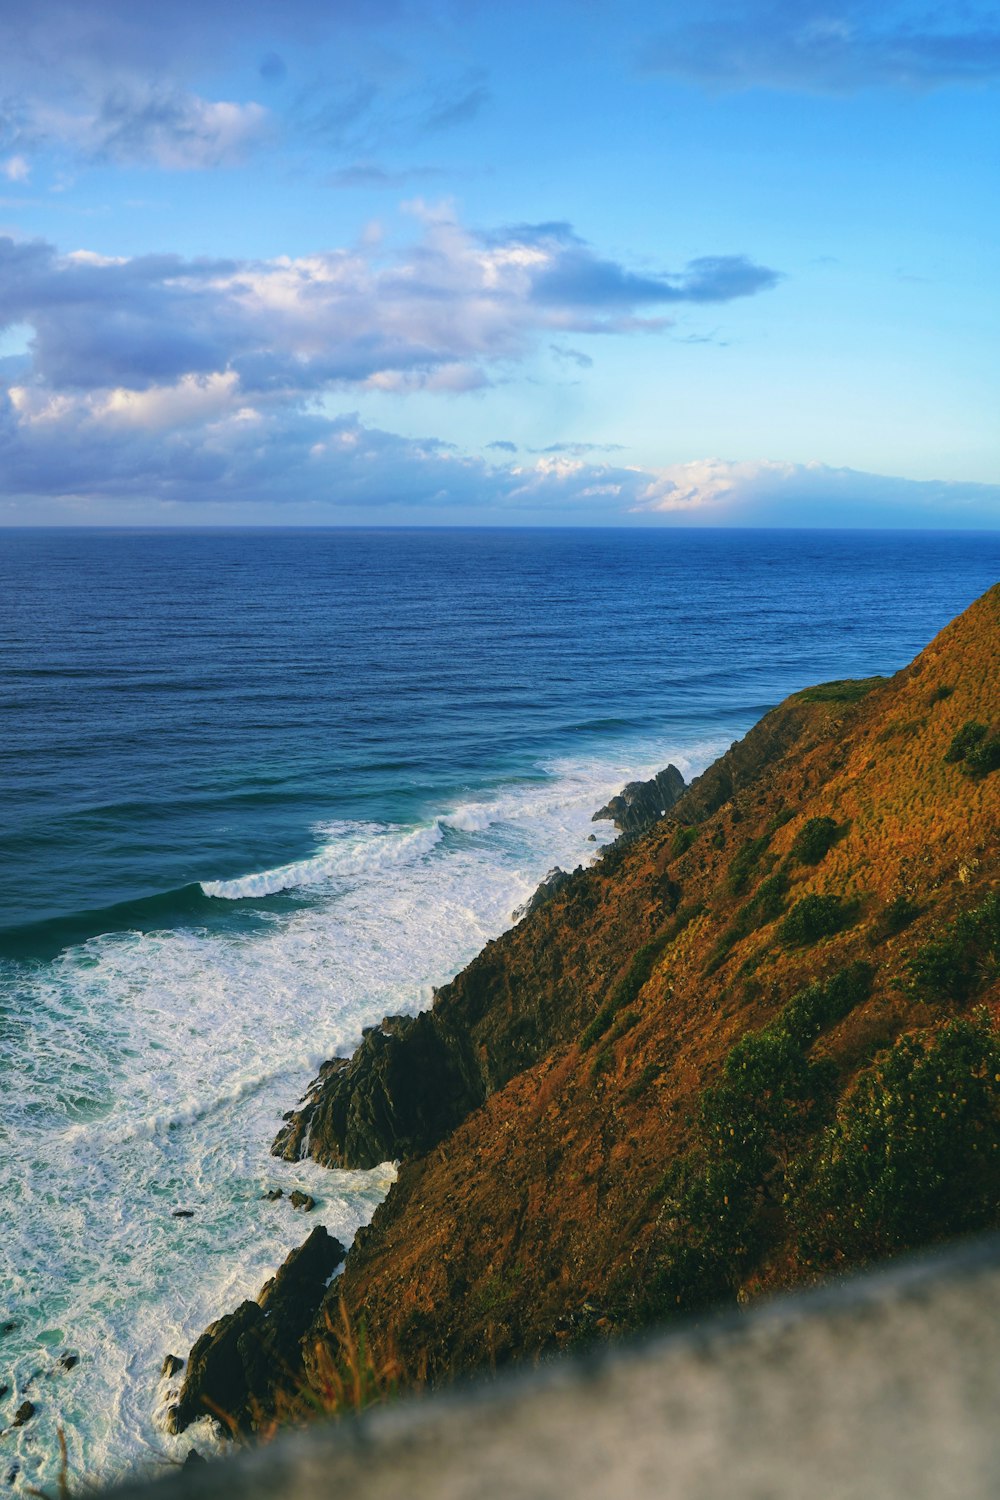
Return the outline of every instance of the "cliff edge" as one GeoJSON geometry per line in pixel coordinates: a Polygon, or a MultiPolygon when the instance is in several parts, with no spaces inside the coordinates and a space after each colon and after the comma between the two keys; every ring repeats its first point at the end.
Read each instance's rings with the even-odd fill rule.
{"type": "Polygon", "coordinates": [[[417,1018],[391,1018],[368,1034],[354,1059],[331,1062],[301,1109],[288,1118],[276,1149],[342,1166],[400,1157],[399,1177],[300,1340],[294,1380],[317,1389],[342,1326],[364,1323],[370,1349],[391,1351],[406,1379],[444,1380],[457,1372],[535,1356],[805,1282],[921,1244],[1000,1224],[1000,774],[1000,585],[948,626],[909,666],[889,679],[829,683],[791,696],[641,831],[562,881],[545,902],[487,948],[417,1018]]]}

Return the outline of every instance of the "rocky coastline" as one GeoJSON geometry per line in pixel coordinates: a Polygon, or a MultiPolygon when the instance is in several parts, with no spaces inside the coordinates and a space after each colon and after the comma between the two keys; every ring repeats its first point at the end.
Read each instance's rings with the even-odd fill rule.
{"type": "Polygon", "coordinates": [[[399,1160],[398,1182],[348,1252],[317,1229],[257,1297],[216,1322],[193,1348],[169,1423],[178,1432],[207,1410],[247,1433],[279,1420],[288,1393],[316,1388],[319,1353],[335,1348],[340,1317],[364,1325],[370,1348],[393,1353],[412,1382],[437,1381],[640,1328],[716,1303],[736,1303],[901,1249],[1000,1222],[1000,1090],[986,1082],[1000,1011],[1000,749],[1000,586],[982,597],[894,678],[832,683],[792,695],[688,787],[672,765],[647,783],[631,783],[594,817],[613,819],[621,834],[590,867],[551,873],[515,924],[435,994],[431,1009],[370,1027],[353,1057],[331,1059],[274,1140],[274,1154],[343,1168],[399,1160]],[[841,1200],[859,1191],[854,1146],[874,1128],[870,1099],[905,1073],[911,1100],[931,1073],[947,1081],[946,1061],[975,1105],[945,1128],[930,1095],[905,1128],[895,1177],[871,1180],[879,1215],[851,1229],[841,1200]]]}

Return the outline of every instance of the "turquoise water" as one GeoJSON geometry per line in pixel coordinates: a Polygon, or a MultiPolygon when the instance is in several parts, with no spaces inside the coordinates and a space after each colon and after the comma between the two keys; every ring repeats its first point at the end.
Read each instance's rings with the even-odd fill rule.
{"type": "Polygon", "coordinates": [[[73,1471],[103,1480],[188,1451],[156,1425],[168,1393],[157,1374],[165,1352],[183,1353],[209,1320],[256,1290],[309,1226],[286,1205],[261,1200],[265,1187],[305,1185],[319,1200],[318,1217],[345,1239],[371,1215],[393,1172],[331,1173],[270,1158],[269,1139],[320,1063],[388,1010],[413,1010],[499,930],[550,867],[592,859],[590,814],[625,780],[674,760],[692,775],[789,691],[820,679],[893,671],[1000,574],[997,536],[805,533],[539,532],[92,533],[0,531],[0,793],[0,1199],[5,1211],[0,1276],[0,1362],[0,1429],[26,1397],[38,1412],[22,1431],[0,1436],[0,1488],[52,1483],[59,1425],[65,1426],[73,1471]],[[64,1350],[81,1358],[70,1372],[58,1363],[64,1350]]]}

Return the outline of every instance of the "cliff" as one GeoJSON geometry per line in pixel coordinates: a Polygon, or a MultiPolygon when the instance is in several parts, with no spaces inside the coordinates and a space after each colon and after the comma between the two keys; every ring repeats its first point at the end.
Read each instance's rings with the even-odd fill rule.
{"type": "MultiPolygon", "coordinates": [[[[305,1105],[288,1120],[275,1149],[348,1166],[401,1157],[399,1180],[362,1234],[289,1365],[289,1379],[318,1390],[336,1352],[335,1327],[365,1323],[370,1349],[391,1351],[410,1378],[448,1379],[454,1372],[519,1360],[818,1278],[905,1248],[1000,1223],[1000,910],[997,836],[1000,825],[1000,585],[982,597],[894,678],[827,684],[795,695],[769,714],[641,833],[610,847],[595,865],[561,880],[544,903],[491,945],[416,1018],[392,1018],[368,1034],[355,1058],[328,1063],[305,1105]]],[[[186,1410],[206,1393],[190,1387],[186,1410]]]]}

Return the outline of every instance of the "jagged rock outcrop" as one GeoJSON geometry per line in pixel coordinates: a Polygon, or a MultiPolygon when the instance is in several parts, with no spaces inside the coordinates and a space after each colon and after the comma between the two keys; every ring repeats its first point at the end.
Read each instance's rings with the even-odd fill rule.
{"type": "Polygon", "coordinates": [[[344,1247],[322,1226],[317,1226],[303,1245],[292,1251],[274,1277],[265,1284],[256,1301],[248,1300],[212,1324],[193,1346],[179,1400],[168,1412],[168,1428],[178,1434],[200,1417],[213,1414],[231,1431],[252,1432],[274,1411],[276,1391],[295,1392],[303,1377],[301,1342],[315,1317],[329,1279],[346,1254],[344,1247]]]}
{"type": "Polygon", "coordinates": [[[634,838],[645,832],[669,812],[684,794],[687,785],[676,765],[670,764],[646,782],[630,782],[608,804],[593,815],[592,821],[612,820],[625,838],[634,838]]]}
{"type": "Polygon", "coordinates": [[[423,1154],[459,1122],[484,1095],[472,1060],[462,1056],[449,1035],[441,1030],[433,1013],[425,1012],[415,1017],[389,1016],[379,1027],[367,1028],[361,1045],[350,1059],[334,1059],[325,1066],[300,1109],[289,1114],[272,1147],[273,1154],[295,1161],[308,1153],[325,1164],[367,1168],[397,1157],[423,1154]]]}
{"type": "Polygon", "coordinates": [[[571,878],[570,874],[559,867],[553,867],[539,884],[527,902],[516,908],[511,915],[512,921],[517,922],[534,913],[562,889],[571,878]]]}

